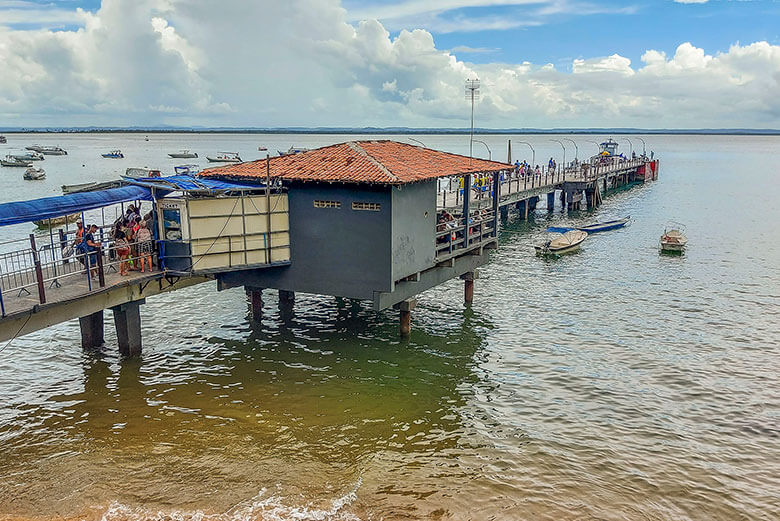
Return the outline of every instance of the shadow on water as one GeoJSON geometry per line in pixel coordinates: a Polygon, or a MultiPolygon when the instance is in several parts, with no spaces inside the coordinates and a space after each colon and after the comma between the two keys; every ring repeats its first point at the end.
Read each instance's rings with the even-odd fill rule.
{"type": "Polygon", "coordinates": [[[474,370],[489,322],[469,309],[430,310],[433,315],[440,314],[444,322],[415,326],[410,340],[397,338],[397,314],[392,311],[376,313],[360,302],[303,298],[292,311],[280,312],[268,303],[267,314],[258,322],[248,321],[225,328],[240,332],[240,339],[216,335],[133,360],[121,360],[111,353],[85,352],[82,357],[83,391],[51,396],[45,406],[52,414],[42,415],[39,407],[29,409],[18,418],[19,431],[0,433],[6,441],[5,467],[0,477],[16,476],[18,486],[0,491],[0,503],[6,503],[12,494],[21,513],[72,510],[117,499],[123,503],[199,507],[206,496],[211,508],[241,501],[265,487],[288,484],[306,495],[306,480],[301,483],[300,472],[312,472],[312,484],[331,481],[344,486],[354,482],[378,454],[387,451],[419,455],[439,453],[455,447],[465,431],[459,414],[477,377],[474,370]],[[69,483],[93,484],[80,492],[78,501],[72,501],[73,487],[69,483]],[[124,483],[118,492],[115,483],[124,483]]]}

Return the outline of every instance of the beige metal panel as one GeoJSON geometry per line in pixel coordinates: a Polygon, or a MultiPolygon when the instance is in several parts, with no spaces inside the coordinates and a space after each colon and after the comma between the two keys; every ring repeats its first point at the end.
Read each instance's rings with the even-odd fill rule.
{"type": "MultiPolygon", "coordinates": [[[[261,215],[246,215],[246,227],[247,233],[257,234],[258,233],[264,233],[268,230],[267,215],[265,214],[261,215]]],[[[272,221],[273,224],[273,218],[272,221]]]]}
{"type": "Polygon", "coordinates": [[[271,230],[274,231],[289,230],[289,219],[288,214],[284,213],[285,214],[271,214],[271,230]]]}
{"type": "Polygon", "coordinates": [[[247,252],[247,264],[267,264],[267,250],[258,250],[256,251],[251,251],[247,252]]]}
{"type": "Polygon", "coordinates": [[[230,217],[204,217],[194,218],[190,215],[190,235],[191,239],[208,238],[214,238],[219,236],[232,235],[242,235],[244,228],[242,220],[242,216],[240,214],[230,217]]]}
{"type": "Polygon", "coordinates": [[[289,248],[280,248],[276,249],[271,249],[271,262],[290,261],[290,252],[289,248]]]}
{"type": "Polygon", "coordinates": [[[231,197],[229,198],[213,198],[191,199],[188,201],[189,205],[188,209],[190,217],[199,217],[217,215],[241,214],[241,203],[240,198],[231,197]]]}
{"type": "Polygon", "coordinates": [[[272,247],[284,245],[290,245],[290,238],[289,233],[285,231],[286,232],[275,232],[271,234],[270,242],[272,247]]]}

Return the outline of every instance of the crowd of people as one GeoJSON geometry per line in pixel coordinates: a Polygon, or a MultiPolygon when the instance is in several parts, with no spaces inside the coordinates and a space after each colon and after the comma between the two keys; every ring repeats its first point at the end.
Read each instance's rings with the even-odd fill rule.
{"type": "MultiPolygon", "coordinates": [[[[109,256],[118,258],[120,276],[126,276],[131,271],[150,271],[154,270],[153,259],[154,248],[153,225],[153,213],[149,212],[142,218],[136,206],[131,204],[124,213],[113,223],[110,234],[110,238],[113,242],[113,249],[109,251],[109,256]]],[[[76,224],[77,228],[75,239],[72,246],[79,260],[90,272],[90,276],[94,279],[98,277],[98,256],[103,248],[103,244],[95,238],[99,228],[96,224],[91,224],[85,227],[80,219],[76,224]]]]}

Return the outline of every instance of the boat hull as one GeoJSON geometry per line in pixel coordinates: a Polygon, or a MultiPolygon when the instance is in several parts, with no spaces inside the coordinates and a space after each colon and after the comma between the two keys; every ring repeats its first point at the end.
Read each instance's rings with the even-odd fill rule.
{"type": "Polygon", "coordinates": [[[62,216],[44,220],[33,221],[35,225],[41,228],[45,228],[49,227],[58,226],[75,223],[82,215],[78,213],[74,213],[66,216],[62,216]]]}
{"type": "Polygon", "coordinates": [[[630,216],[625,218],[617,220],[580,227],[574,228],[576,229],[590,234],[608,231],[624,227],[630,220],[630,216]]]}
{"type": "Polygon", "coordinates": [[[187,159],[198,158],[198,154],[196,153],[189,154],[179,153],[170,153],[168,154],[170,158],[179,159],[187,159]]]}
{"type": "Polygon", "coordinates": [[[242,161],[239,159],[229,159],[217,158],[207,157],[208,162],[221,163],[239,163],[242,161]]]}
{"type": "Polygon", "coordinates": [[[28,168],[32,166],[32,162],[20,161],[16,161],[0,160],[0,166],[7,167],[23,167],[28,168]]]}

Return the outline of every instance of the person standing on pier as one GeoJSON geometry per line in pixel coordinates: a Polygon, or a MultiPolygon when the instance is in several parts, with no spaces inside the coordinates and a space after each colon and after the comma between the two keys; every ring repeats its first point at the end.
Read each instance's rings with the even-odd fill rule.
{"type": "Polygon", "coordinates": [[[93,279],[97,277],[98,273],[97,258],[98,253],[101,247],[101,243],[95,241],[94,235],[98,228],[96,224],[91,224],[88,231],[85,235],[82,248],[88,256],[88,261],[90,269],[91,275],[93,279]]]}

